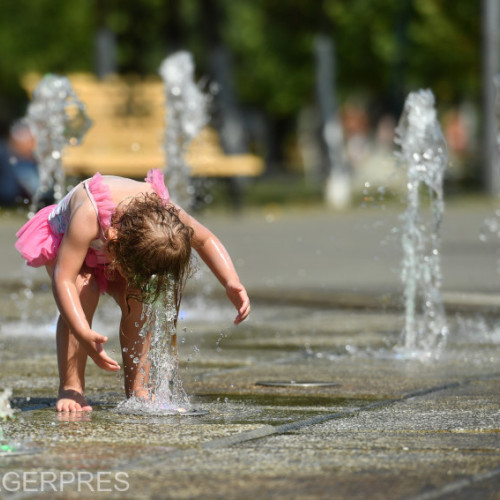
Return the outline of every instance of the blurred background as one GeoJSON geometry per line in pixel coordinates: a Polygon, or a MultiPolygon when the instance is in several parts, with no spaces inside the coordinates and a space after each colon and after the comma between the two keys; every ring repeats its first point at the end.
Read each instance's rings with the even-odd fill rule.
{"type": "MultiPolygon", "coordinates": [[[[290,202],[325,203],[325,184],[334,163],[347,175],[352,201],[364,196],[367,186],[376,185],[396,191],[401,180],[394,177],[394,131],[408,92],[424,88],[433,90],[441,126],[449,148],[450,164],[446,178],[446,193],[497,193],[492,171],[496,166],[489,137],[484,130],[493,126],[494,99],[492,78],[496,71],[497,47],[497,1],[458,2],[449,0],[83,0],[2,0],[0,23],[0,163],[0,204],[4,206],[26,202],[34,188],[32,148],[33,140],[19,121],[26,113],[29,97],[25,76],[32,74],[91,74],[101,81],[115,74],[125,79],[160,80],[158,69],[164,57],[183,49],[193,54],[197,81],[212,98],[210,106],[211,125],[217,132],[225,155],[251,153],[262,159],[263,169],[258,176],[238,178],[240,203],[250,204],[290,202]],[[325,135],[326,123],[334,127],[333,142],[325,135]],[[332,146],[337,158],[331,159],[332,146]]],[[[216,192],[220,187],[217,178],[212,185],[216,192]]],[[[221,188],[221,198],[229,196],[221,188]]]]}

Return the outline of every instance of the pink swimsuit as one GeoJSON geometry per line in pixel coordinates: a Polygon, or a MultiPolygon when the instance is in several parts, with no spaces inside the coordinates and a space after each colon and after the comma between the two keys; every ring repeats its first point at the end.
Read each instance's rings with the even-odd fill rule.
{"type": "MultiPolygon", "coordinates": [[[[51,205],[42,209],[19,230],[16,235],[18,239],[15,246],[30,267],[40,267],[54,260],[56,256],[63,237],[69,225],[70,215],[70,200],[79,185],[74,188],[56,205],[51,205]]],[[[94,269],[101,293],[107,291],[108,281],[105,275],[105,269],[108,263],[107,259],[103,251],[104,234],[110,225],[115,206],[108,186],[102,182],[103,176],[98,172],[90,179],[83,181],[83,185],[96,211],[101,231],[100,238],[92,242],[85,258],[85,264],[94,269]]],[[[163,172],[157,169],[153,169],[148,172],[146,179],[165,204],[169,201],[169,193],[164,183],[163,172]]]]}

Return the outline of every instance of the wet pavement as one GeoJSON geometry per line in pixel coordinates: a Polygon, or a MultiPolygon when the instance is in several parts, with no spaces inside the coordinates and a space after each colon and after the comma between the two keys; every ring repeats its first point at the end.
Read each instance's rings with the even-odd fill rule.
{"type": "MultiPolygon", "coordinates": [[[[115,407],[123,398],[122,377],[88,366],[87,395],[94,406],[92,414],[58,415],[54,410],[57,370],[54,341],[55,310],[44,272],[25,269],[12,248],[16,228],[22,223],[22,215],[3,213],[0,219],[0,250],[4,256],[0,297],[0,386],[13,389],[12,404],[17,410],[15,419],[2,424],[5,441],[14,451],[0,454],[0,498],[52,498],[363,499],[500,498],[500,358],[498,240],[481,241],[479,237],[484,220],[492,215],[495,204],[478,200],[447,204],[443,226],[443,291],[451,334],[447,348],[438,358],[422,359],[400,349],[404,316],[401,306],[399,207],[368,207],[338,215],[311,209],[284,210],[277,206],[233,216],[203,214],[200,218],[225,242],[254,302],[250,320],[237,327],[232,326],[233,310],[225,303],[214,279],[204,270],[191,282],[181,313],[179,329],[182,380],[193,407],[208,413],[198,416],[169,416],[123,415],[115,407]]],[[[118,313],[111,301],[104,297],[94,327],[110,337],[108,351],[119,354],[116,332],[118,313]]]]}

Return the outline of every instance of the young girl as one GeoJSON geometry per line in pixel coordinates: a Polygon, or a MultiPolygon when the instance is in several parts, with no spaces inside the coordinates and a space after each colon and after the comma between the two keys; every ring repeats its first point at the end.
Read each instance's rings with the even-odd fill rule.
{"type": "Polygon", "coordinates": [[[141,318],[142,302],[153,301],[167,281],[173,281],[177,311],[179,306],[183,286],[189,270],[191,247],[195,249],[224,287],[228,297],[238,311],[234,321],[236,325],[246,318],[250,311],[249,299],[226,250],[214,234],[171,201],[160,170],[150,170],[144,182],[113,176],[103,176],[98,173],[75,187],[58,204],[43,208],[19,230],[16,246],[29,265],[34,267],[45,266],[52,280],[53,293],[60,313],[57,325],[56,340],[60,383],[56,411],[88,411],[92,409],[84,397],[86,360],[89,355],[99,367],[108,371],[120,371],[120,365],[107,354],[103,347],[108,339],[92,329],[92,319],[98,303],[100,293],[109,293],[121,307],[120,338],[125,372],[125,388],[127,397],[147,397],[147,342],[139,341],[139,333],[144,322],[141,318]]]}

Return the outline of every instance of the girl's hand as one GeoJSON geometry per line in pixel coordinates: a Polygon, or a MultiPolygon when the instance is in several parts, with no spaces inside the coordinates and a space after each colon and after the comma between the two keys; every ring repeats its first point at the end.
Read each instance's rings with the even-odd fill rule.
{"type": "Polygon", "coordinates": [[[228,297],[236,308],[238,312],[238,314],[234,320],[234,324],[238,324],[248,317],[250,310],[250,302],[246,291],[243,285],[238,281],[236,282],[228,282],[226,285],[226,293],[228,297]]]}
{"type": "Polygon", "coordinates": [[[107,342],[108,338],[92,330],[91,330],[89,335],[80,340],[82,344],[85,348],[88,354],[101,369],[108,371],[120,371],[120,365],[107,354],[102,345],[107,342]]]}

